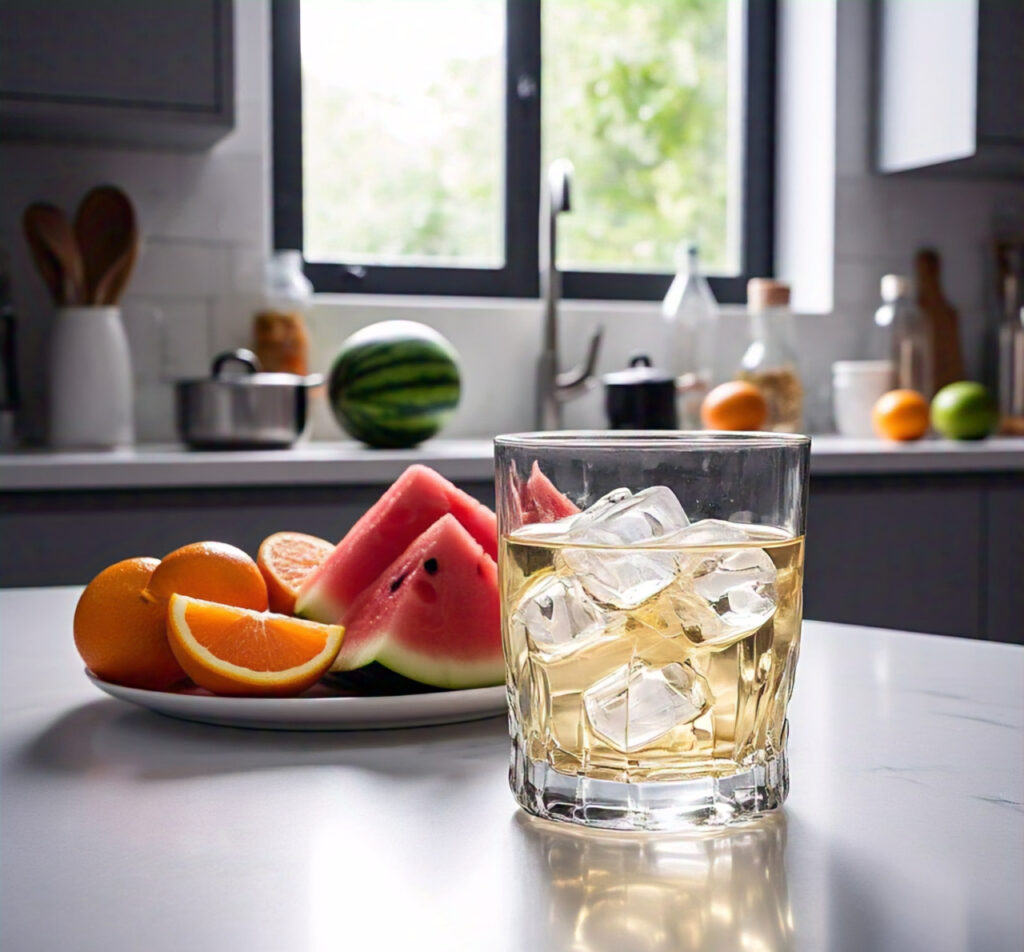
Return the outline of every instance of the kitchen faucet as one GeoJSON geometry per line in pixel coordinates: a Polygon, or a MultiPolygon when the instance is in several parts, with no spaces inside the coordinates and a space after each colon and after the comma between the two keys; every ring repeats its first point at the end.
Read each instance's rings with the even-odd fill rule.
{"type": "Polygon", "coordinates": [[[571,210],[570,195],[573,167],[568,159],[557,159],[549,166],[542,191],[540,226],[540,278],[544,309],[543,348],[537,364],[536,427],[540,430],[561,429],[564,403],[584,393],[592,385],[602,337],[602,327],[592,334],[584,362],[567,371],[559,372],[558,333],[558,306],[561,295],[561,275],[556,265],[557,243],[557,216],[571,210]]]}

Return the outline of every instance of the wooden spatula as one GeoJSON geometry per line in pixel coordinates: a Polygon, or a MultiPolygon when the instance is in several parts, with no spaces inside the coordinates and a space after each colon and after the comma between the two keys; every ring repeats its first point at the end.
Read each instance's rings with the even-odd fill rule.
{"type": "Polygon", "coordinates": [[[23,216],[23,228],[34,262],[58,306],[84,304],[84,286],[83,263],[74,234],[65,214],[57,207],[43,203],[34,203],[27,208],[23,216]]]}
{"type": "Polygon", "coordinates": [[[84,262],[86,297],[89,303],[99,305],[115,303],[123,291],[134,264],[138,242],[138,231],[134,209],[126,194],[116,186],[102,185],[89,191],[80,204],[75,218],[74,231],[84,262]]]}

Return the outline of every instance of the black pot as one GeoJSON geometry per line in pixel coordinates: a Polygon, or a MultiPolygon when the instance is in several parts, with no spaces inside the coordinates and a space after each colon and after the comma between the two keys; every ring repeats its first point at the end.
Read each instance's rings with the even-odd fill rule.
{"type": "Polygon", "coordinates": [[[639,354],[631,358],[629,369],[605,374],[602,379],[605,387],[605,406],[610,429],[643,430],[669,430],[678,428],[676,408],[676,383],[672,376],[651,366],[650,358],[646,355],[639,354]]]}

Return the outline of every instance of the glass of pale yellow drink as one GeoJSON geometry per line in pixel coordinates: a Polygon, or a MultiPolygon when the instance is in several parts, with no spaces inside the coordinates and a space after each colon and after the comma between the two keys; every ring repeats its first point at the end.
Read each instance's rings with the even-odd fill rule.
{"type": "Polygon", "coordinates": [[[697,824],[723,824],[781,806],[788,790],[786,709],[793,687],[801,627],[804,538],[810,440],[795,434],[672,432],[537,432],[502,436],[495,441],[502,619],[512,748],[510,783],[521,808],[539,817],[619,830],[674,830],[697,824]]]}

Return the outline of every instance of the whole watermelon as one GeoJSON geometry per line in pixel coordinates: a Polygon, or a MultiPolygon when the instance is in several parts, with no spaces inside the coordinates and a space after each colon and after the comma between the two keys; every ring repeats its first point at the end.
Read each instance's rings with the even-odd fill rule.
{"type": "Polygon", "coordinates": [[[438,331],[416,321],[385,321],[362,328],[344,342],[332,365],[328,385],[331,407],[339,423],[347,433],[373,447],[386,448],[405,448],[414,446],[438,433],[455,410],[460,398],[460,375],[457,352],[438,331]]]}

